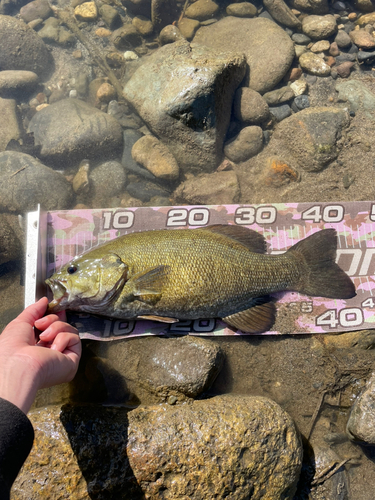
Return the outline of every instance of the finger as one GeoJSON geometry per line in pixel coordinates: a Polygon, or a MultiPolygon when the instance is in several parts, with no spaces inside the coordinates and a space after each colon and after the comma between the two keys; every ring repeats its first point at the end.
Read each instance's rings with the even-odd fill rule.
{"type": "Polygon", "coordinates": [[[38,301],[34,304],[27,307],[13,322],[25,322],[32,326],[34,326],[35,321],[40,318],[45,314],[47,308],[48,302],[48,297],[43,297],[38,301]]]}
{"type": "Polygon", "coordinates": [[[50,326],[39,335],[40,339],[44,341],[53,341],[58,334],[62,333],[70,333],[74,334],[78,336],[78,330],[73,326],[61,321],[57,320],[57,321],[53,322],[50,326]]]}
{"type": "Polygon", "coordinates": [[[50,314],[48,315],[43,317],[36,320],[34,326],[40,330],[45,330],[54,322],[60,320],[60,317],[56,314],[50,314]]]}
{"type": "Polygon", "coordinates": [[[66,312],[65,310],[61,311],[60,311],[56,313],[61,321],[65,322],[67,321],[66,312]]]}
{"type": "Polygon", "coordinates": [[[54,353],[54,356],[49,357],[49,365],[48,374],[42,382],[41,387],[50,387],[61,383],[70,382],[74,377],[78,369],[81,353],[81,341],[77,335],[63,332],[59,334],[54,344],[57,348],[45,349],[50,354],[54,353]]]}
{"type": "Polygon", "coordinates": [[[79,336],[73,333],[63,332],[58,334],[56,338],[55,338],[51,347],[52,350],[55,350],[65,355],[70,358],[73,362],[78,364],[81,355],[82,349],[81,342],[79,336]]]}

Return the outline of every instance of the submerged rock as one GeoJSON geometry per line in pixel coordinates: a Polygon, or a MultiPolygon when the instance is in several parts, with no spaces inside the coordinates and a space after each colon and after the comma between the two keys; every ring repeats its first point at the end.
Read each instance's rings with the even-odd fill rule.
{"type": "Polygon", "coordinates": [[[242,129],[239,134],[225,144],[224,151],[227,158],[236,163],[245,161],[259,153],[263,147],[263,134],[262,129],[258,126],[249,126],[242,129]]]}
{"type": "Polygon", "coordinates": [[[138,140],[132,147],[132,156],[135,161],[139,163],[149,171],[156,177],[168,181],[172,181],[178,179],[179,175],[179,167],[173,155],[165,145],[155,137],[151,135],[145,135],[138,140]]]}
{"type": "Polygon", "coordinates": [[[0,214],[0,265],[6,262],[23,259],[24,251],[24,244],[25,236],[19,224],[18,218],[16,215],[8,214],[0,214]]]}
{"type": "Polygon", "coordinates": [[[173,153],[181,170],[194,172],[211,171],[221,162],[223,140],[229,123],[233,94],[245,74],[245,61],[243,56],[230,53],[215,53],[201,47],[183,41],[163,46],[148,58],[144,64],[136,71],[124,88],[125,98],[130,101],[150,129],[173,153]]]}
{"type": "Polygon", "coordinates": [[[129,438],[127,450],[130,464],[138,483],[148,498],[156,500],[167,498],[193,498],[197,500],[207,500],[217,498],[249,499],[253,500],[270,499],[292,499],[301,468],[302,450],[300,439],[291,418],[273,401],[262,397],[236,396],[220,396],[207,400],[195,401],[191,404],[174,407],[163,405],[135,409],[129,415],[129,438]]]}
{"type": "Polygon", "coordinates": [[[360,110],[364,112],[369,119],[374,119],[375,115],[375,94],[368,89],[361,81],[352,79],[352,80],[337,83],[335,88],[338,92],[338,99],[339,101],[348,103],[351,111],[356,112],[360,110]]]}
{"type": "Polygon", "coordinates": [[[360,444],[375,446],[375,428],[374,424],[375,420],[375,373],[373,373],[364,390],[357,398],[352,407],[347,424],[347,433],[350,439],[360,444]]]}
{"type": "Polygon", "coordinates": [[[0,97],[6,97],[19,96],[25,93],[32,92],[36,87],[38,83],[38,77],[35,73],[30,71],[12,70],[6,71],[0,71],[0,97]]]}
{"type": "MultiPolygon", "coordinates": [[[[0,98],[0,114],[1,118],[0,123],[0,152],[5,150],[8,144],[12,139],[17,140],[20,138],[21,134],[19,123],[17,116],[17,110],[16,101],[12,99],[6,99],[0,98]]],[[[1,71],[0,73],[0,80],[1,78],[1,71]]]]}

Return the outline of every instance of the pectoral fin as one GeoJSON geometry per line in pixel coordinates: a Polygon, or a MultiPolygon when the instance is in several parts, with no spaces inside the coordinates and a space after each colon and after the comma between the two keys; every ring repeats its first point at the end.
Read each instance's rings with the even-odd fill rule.
{"type": "Polygon", "coordinates": [[[138,273],[131,278],[128,283],[130,285],[131,283],[133,295],[138,297],[142,296],[152,296],[159,295],[162,293],[166,278],[170,270],[170,266],[166,265],[160,265],[155,267],[146,269],[146,270],[138,273]]]}
{"type": "Polygon", "coordinates": [[[269,298],[264,297],[260,298],[254,299],[255,304],[246,310],[239,312],[223,318],[223,321],[234,327],[239,329],[244,332],[253,333],[261,333],[270,330],[270,329],[274,323],[276,311],[275,305],[269,298]]]}

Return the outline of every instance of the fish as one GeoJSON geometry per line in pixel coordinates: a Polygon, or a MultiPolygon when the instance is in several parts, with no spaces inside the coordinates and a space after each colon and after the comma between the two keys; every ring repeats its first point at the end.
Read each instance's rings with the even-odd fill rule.
{"type": "Polygon", "coordinates": [[[355,287],[349,276],[336,264],[337,234],[334,229],[323,229],[296,243],[283,254],[271,255],[266,253],[266,242],[262,234],[243,226],[217,224],[194,229],[155,230],[130,233],[110,241],[74,258],[45,281],[54,295],[47,312],[53,313],[66,309],[114,318],[131,320],[146,319],[172,323],[181,320],[220,318],[231,327],[250,333],[260,333],[270,330],[275,321],[276,307],[270,294],[282,291],[296,291],[305,295],[341,299],[348,299],[356,295],[355,287]]]}

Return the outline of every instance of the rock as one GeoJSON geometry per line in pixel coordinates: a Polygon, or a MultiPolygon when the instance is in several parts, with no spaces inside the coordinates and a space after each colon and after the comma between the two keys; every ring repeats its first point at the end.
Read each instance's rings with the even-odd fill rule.
{"type": "Polygon", "coordinates": [[[229,16],[242,17],[246,17],[250,18],[255,17],[257,13],[257,9],[254,5],[249,2],[241,2],[237,3],[233,3],[228,5],[226,9],[226,14],[229,16]]]}
{"type": "Polygon", "coordinates": [[[121,163],[117,161],[106,161],[92,170],[89,175],[89,179],[91,186],[91,190],[92,208],[100,208],[110,206],[110,199],[122,193],[126,180],[126,175],[123,167],[121,163]]]}
{"type": "Polygon", "coordinates": [[[355,62],[357,57],[356,54],[346,53],[341,53],[340,55],[335,58],[336,62],[336,64],[340,64],[344,62],[355,62]]]}
{"type": "Polygon", "coordinates": [[[371,49],[375,47],[375,38],[369,33],[364,29],[360,29],[358,30],[354,30],[350,32],[350,38],[354,44],[355,43],[359,48],[366,49],[371,49]]]}
{"type": "Polygon", "coordinates": [[[290,106],[286,104],[283,104],[278,106],[274,106],[269,108],[271,113],[277,122],[279,122],[291,115],[291,110],[290,106]]]}
{"type": "Polygon", "coordinates": [[[293,91],[295,96],[301,95],[306,93],[308,89],[308,85],[305,79],[300,79],[293,82],[290,85],[290,87],[293,91]]]}
{"type": "Polygon", "coordinates": [[[143,36],[148,36],[152,34],[154,29],[153,25],[150,19],[149,19],[144,16],[137,16],[132,19],[132,23],[136,28],[139,33],[143,36]]]}
{"type": "Polygon", "coordinates": [[[20,9],[20,15],[24,22],[27,23],[37,19],[47,19],[48,17],[53,16],[53,12],[49,5],[48,0],[35,0],[28,3],[20,9]]]}
{"type": "Polygon", "coordinates": [[[360,26],[365,26],[368,24],[374,24],[375,22],[375,12],[371,12],[371,13],[363,15],[356,21],[356,24],[360,26]]]}
{"type": "Polygon", "coordinates": [[[268,119],[270,115],[269,109],[266,101],[259,93],[247,87],[242,87],[236,91],[233,107],[234,115],[237,120],[250,124],[258,124],[262,123],[268,119]]]}
{"type": "MultiPolygon", "coordinates": [[[[101,38],[107,38],[112,35],[112,31],[108,29],[102,27],[95,30],[95,35],[96,35],[101,38]]],[[[107,59],[107,55],[106,53],[106,57],[107,59]]]]}
{"type": "Polygon", "coordinates": [[[134,74],[124,87],[124,96],[134,107],[152,132],[172,151],[180,168],[185,172],[190,171],[194,172],[211,171],[218,166],[221,160],[223,139],[229,123],[233,95],[245,72],[245,61],[243,56],[230,53],[215,53],[199,46],[184,41],[166,45],[154,52],[134,74]]]}
{"type": "Polygon", "coordinates": [[[133,61],[139,59],[139,56],[133,51],[125,51],[123,55],[125,61],[133,61]]]}
{"type": "Polygon", "coordinates": [[[266,93],[262,96],[268,105],[275,105],[290,101],[290,100],[294,98],[294,93],[290,86],[286,86],[266,93]]]}
{"type": "Polygon", "coordinates": [[[23,22],[12,17],[0,15],[0,31],[1,35],[0,42],[0,66],[1,70],[16,70],[31,71],[44,78],[50,72],[52,64],[52,58],[50,53],[41,38],[30,28],[23,22]]]}
{"type": "Polygon", "coordinates": [[[122,148],[122,130],[118,122],[111,116],[106,114],[78,99],[64,99],[50,105],[34,115],[30,122],[28,131],[33,132],[36,145],[41,145],[40,157],[56,164],[66,165],[70,162],[78,162],[85,158],[114,158],[122,148]]]}
{"type": "Polygon", "coordinates": [[[169,181],[177,180],[179,176],[179,167],[174,157],[168,148],[154,136],[150,135],[142,136],[133,146],[132,151],[132,156],[134,160],[143,166],[152,173],[155,177],[169,181]]]}
{"type": "Polygon", "coordinates": [[[335,34],[337,30],[337,26],[335,17],[331,15],[320,16],[312,15],[304,18],[302,22],[302,29],[304,33],[314,40],[326,39],[335,34]]]}
{"type": "Polygon", "coordinates": [[[21,132],[17,115],[17,110],[16,101],[12,99],[6,99],[0,98],[0,114],[1,118],[0,123],[0,152],[5,151],[8,144],[11,140],[17,140],[21,137],[21,132]]]}
{"type": "Polygon", "coordinates": [[[68,30],[61,26],[59,30],[58,44],[64,46],[69,46],[74,45],[76,40],[73,34],[68,30]]]}
{"type": "Polygon", "coordinates": [[[137,47],[142,45],[142,38],[138,31],[133,24],[126,24],[112,33],[111,39],[116,48],[120,50],[129,50],[130,47],[137,47]]]}
{"type": "Polygon", "coordinates": [[[181,21],[178,22],[178,30],[179,28],[181,34],[185,39],[191,41],[194,37],[196,32],[200,26],[200,22],[196,20],[190,19],[184,17],[181,21]]]}
{"type": "Polygon", "coordinates": [[[291,5],[296,9],[309,13],[322,15],[328,13],[329,9],[328,4],[328,0],[292,0],[291,5]]]}
{"type": "Polygon", "coordinates": [[[266,164],[262,176],[262,180],[265,185],[268,186],[277,188],[288,184],[291,182],[298,182],[300,177],[298,172],[289,165],[283,160],[277,157],[270,157],[266,159],[266,164]]]}
{"type": "Polygon", "coordinates": [[[297,112],[303,109],[310,107],[310,103],[309,98],[307,95],[299,95],[297,96],[296,96],[293,102],[292,107],[293,111],[297,112]]]}
{"type": "Polygon", "coordinates": [[[319,56],[311,52],[304,52],[299,58],[299,62],[303,70],[304,70],[313,75],[326,76],[330,75],[331,69],[329,65],[325,63],[323,59],[319,56]]]}
{"type": "Polygon", "coordinates": [[[183,37],[178,27],[177,27],[173,25],[166,25],[161,31],[159,35],[159,39],[162,46],[163,45],[170,43],[174,43],[174,42],[182,39],[183,37]]]}
{"type": "Polygon", "coordinates": [[[242,162],[247,160],[259,153],[263,147],[263,133],[261,128],[257,126],[249,126],[242,129],[239,134],[225,144],[224,148],[224,152],[227,158],[236,163],[242,162]]]}
{"type": "Polygon", "coordinates": [[[355,63],[351,62],[347,61],[335,67],[335,69],[340,77],[342,78],[346,78],[350,76],[351,70],[354,64],[355,63]]]}
{"type": "MultiPolygon", "coordinates": [[[[151,0],[151,20],[156,31],[159,31],[166,26],[173,23],[177,19],[180,17],[181,11],[177,7],[175,0],[151,0]]],[[[148,13],[143,13],[143,15],[149,16],[149,10],[148,13]]]]}
{"type": "Polygon", "coordinates": [[[343,129],[349,125],[349,115],[347,111],[340,108],[330,107],[314,107],[305,109],[281,122],[274,132],[272,142],[276,148],[278,140],[282,143],[282,147],[289,151],[292,157],[295,157],[301,167],[307,171],[320,171],[331,161],[337,157],[339,150],[336,142],[343,129]]]}
{"type": "Polygon", "coordinates": [[[274,20],[285,26],[292,28],[300,28],[302,22],[295,16],[291,10],[283,0],[263,0],[263,4],[274,20]]]}
{"type": "Polygon", "coordinates": [[[330,49],[330,42],[326,40],[321,40],[317,42],[316,42],[311,46],[310,50],[314,53],[318,53],[322,52],[327,51],[330,49]]]}
{"type": "Polygon", "coordinates": [[[355,0],[355,2],[354,3],[357,9],[363,12],[373,12],[374,10],[374,6],[372,1],[370,0],[355,0]]]}
{"type": "Polygon", "coordinates": [[[31,156],[27,154],[11,151],[0,152],[0,211],[22,213],[35,210],[39,202],[44,210],[66,210],[72,207],[73,200],[73,191],[71,186],[61,174],[47,167],[31,156]]]}
{"type": "Polygon", "coordinates": [[[122,23],[121,18],[117,10],[113,7],[111,5],[103,4],[99,9],[99,13],[105,24],[107,25],[110,30],[114,30],[120,27],[122,23]]]}
{"type": "Polygon", "coordinates": [[[329,54],[334,57],[335,57],[339,55],[340,51],[336,42],[332,42],[329,49],[329,54]]]}
{"type": "Polygon", "coordinates": [[[79,195],[88,193],[90,188],[89,173],[90,168],[90,164],[87,160],[83,160],[80,164],[79,168],[76,174],[73,179],[72,184],[74,192],[79,195]]]}
{"type": "Polygon", "coordinates": [[[126,189],[129,194],[133,197],[139,199],[143,202],[148,202],[151,198],[156,197],[161,197],[170,198],[170,192],[164,188],[157,184],[149,181],[141,181],[139,182],[132,182],[127,185],[126,189]]]}
{"type": "Polygon", "coordinates": [[[74,14],[78,21],[82,21],[87,22],[94,21],[97,19],[98,15],[98,11],[96,5],[94,1],[88,1],[90,2],[85,2],[77,6],[74,10],[74,14]]]}
{"type": "Polygon", "coordinates": [[[368,381],[362,393],[358,396],[353,405],[350,413],[346,428],[349,438],[356,443],[364,445],[375,445],[375,429],[374,425],[375,411],[375,375],[374,372],[368,381]]]}
{"type": "Polygon", "coordinates": [[[295,55],[298,60],[300,56],[307,51],[307,47],[305,46],[295,45],[294,50],[295,48],[295,55]]]}
{"type": "Polygon", "coordinates": [[[375,94],[368,90],[364,84],[357,80],[352,80],[348,81],[337,83],[335,88],[339,92],[338,97],[338,102],[349,102],[350,110],[355,113],[360,110],[364,112],[367,117],[371,119],[375,119],[375,94]]]}
{"type": "Polygon", "coordinates": [[[294,58],[294,45],[290,38],[276,23],[264,18],[244,19],[232,17],[226,17],[213,25],[199,28],[194,38],[194,42],[207,46],[219,52],[227,50],[245,54],[247,63],[249,67],[243,84],[262,94],[267,91],[273,89],[288,71],[294,58]]]}
{"type": "Polygon", "coordinates": [[[240,195],[240,189],[237,177],[234,171],[222,171],[209,174],[204,174],[188,179],[179,185],[173,194],[173,204],[202,204],[206,205],[213,204],[229,204],[238,202],[240,195]]]}
{"type": "Polygon", "coordinates": [[[129,414],[128,458],[135,476],[146,497],[157,500],[168,497],[194,498],[198,500],[229,497],[241,499],[248,498],[255,500],[276,498],[293,499],[302,461],[302,449],[299,436],[291,419],[277,404],[267,398],[226,395],[175,407],[166,405],[138,408],[129,414]]]}
{"type": "Polygon", "coordinates": [[[117,98],[117,93],[115,89],[110,83],[106,82],[103,82],[97,90],[96,97],[99,103],[108,103],[113,100],[117,98]]]}
{"type": "Polygon", "coordinates": [[[124,130],[123,135],[124,148],[121,162],[126,172],[134,174],[145,178],[151,180],[156,180],[155,176],[150,172],[135,162],[133,158],[131,153],[133,145],[144,135],[140,132],[132,129],[124,130]]]}
{"type": "Polygon", "coordinates": [[[19,260],[23,260],[24,256],[24,249],[25,235],[20,226],[17,215],[9,214],[0,214],[0,265],[12,261],[19,260]]]}
{"type": "Polygon", "coordinates": [[[291,38],[296,44],[303,45],[307,45],[311,42],[311,38],[306,35],[302,33],[294,33],[291,38]]]}
{"type": "Polygon", "coordinates": [[[341,49],[349,47],[352,44],[351,39],[348,33],[347,33],[343,30],[339,30],[335,38],[335,41],[338,47],[341,49]]]}
{"type": "Polygon", "coordinates": [[[285,82],[293,82],[301,78],[302,74],[302,69],[300,68],[291,68],[285,76],[284,79],[285,82]]]}
{"type": "Polygon", "coordinates": [[[358,62],[363,62],[367,63],[372,61],[368,61],[371,60],[373,58],[375,58],[375,51],[370,52],[364,51],[360,51],[357,55],[358,62]]]}
{"type": "Polygon", "coordinates": [[[39,30],[38,34],[40,38],[44,41],[48,43],[53,42],[57,43],[59,39],[60,25],[59,20],[53,17],[49,17],[43,24],[43,28],[39,30]]]}
{"type": "Polygon", "coordinates": [[[186,17],[200,21],[204,21],[208,19],[212,18],[216,15],[219,10],[219,6],[211,0],[198,0],[188,6],[185,12],[186,17]]]}

